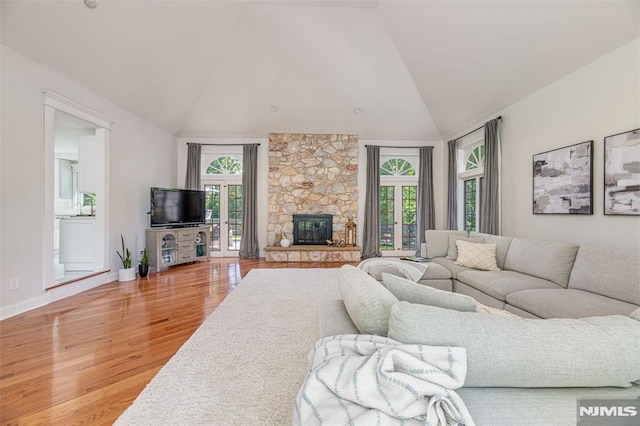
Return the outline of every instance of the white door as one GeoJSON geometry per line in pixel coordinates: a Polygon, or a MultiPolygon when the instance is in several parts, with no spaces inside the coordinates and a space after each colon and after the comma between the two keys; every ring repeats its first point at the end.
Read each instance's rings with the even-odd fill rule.
{"type": "Polygon", "coordinates": [[[242,186],[240,181],[210,181],[203,185],[206,193],[206,214],[207,222],[211,227],[211,244],[210,248],[212,257],[238,257],[241,240],[243,223],[242,210],[242,186]]]}

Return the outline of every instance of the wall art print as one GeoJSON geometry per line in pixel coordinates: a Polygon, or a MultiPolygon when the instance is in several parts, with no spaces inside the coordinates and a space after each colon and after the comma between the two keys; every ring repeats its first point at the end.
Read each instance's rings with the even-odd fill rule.
{"type": "Polygon", "coordinates": [[[533,214],[580,214],[589,215],[593,213],[593,163],[592,159],[593,141],[588,141],[534,155],[533,160],[533,214]]]}
{"type": "Polygon", "coordinates": [[[604,215],[640,215],[640,129],[637,129],[610,136],[604,137],[604,215]]]}

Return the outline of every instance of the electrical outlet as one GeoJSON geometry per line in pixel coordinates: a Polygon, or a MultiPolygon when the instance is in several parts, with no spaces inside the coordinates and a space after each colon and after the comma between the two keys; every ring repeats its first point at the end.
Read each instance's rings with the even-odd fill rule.
{"type": "Polygon", "coordinates": [[[19,281],[18,277],[16,277],[11,279],[10,280],[10,290],[17,290],[19,287],[19,281]]]}

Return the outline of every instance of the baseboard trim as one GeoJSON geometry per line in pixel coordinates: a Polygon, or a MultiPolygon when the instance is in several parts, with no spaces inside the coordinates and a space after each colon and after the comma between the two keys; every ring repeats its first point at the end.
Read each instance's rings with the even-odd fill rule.
{"type": "Polygon", "coordinates": [[[0,321],[26,312],[49,304],[91,289],[111,282],[117,280],[118,276],[117,272],[113,273],[104,273],[96,275],[57,287],[50,288],[41,295],[15,304],[0,308],[0,321]]]}
{"type": "Polygon", "coordinates": [[[23,313],[43,306],[47,305],[47,294],[42,294],[42,295],[29,299],[4,307],[0,308],[0,321],[23,313]]]}

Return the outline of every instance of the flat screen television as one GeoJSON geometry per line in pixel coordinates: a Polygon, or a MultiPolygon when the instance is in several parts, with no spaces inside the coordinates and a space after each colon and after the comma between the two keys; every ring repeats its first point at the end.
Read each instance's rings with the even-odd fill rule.
{"type": "Polygon", "coordinates": [[[205,205],[205,191],[160,188],[152,187],[150,191],[150,227],[170,227],[193,226],[204,224],[206,220],[205,205]]]}

